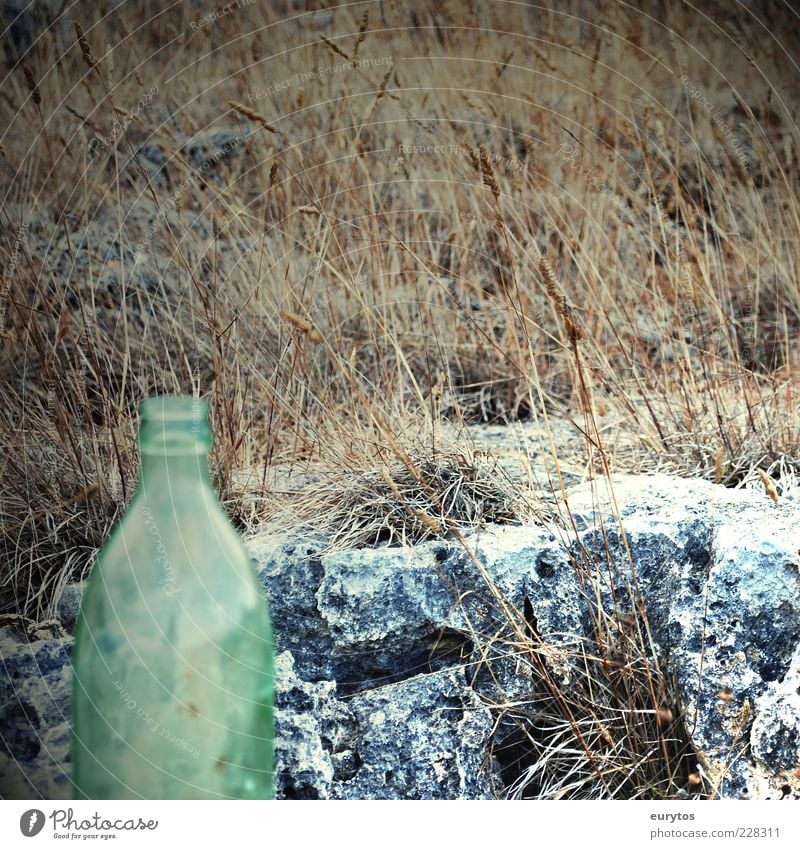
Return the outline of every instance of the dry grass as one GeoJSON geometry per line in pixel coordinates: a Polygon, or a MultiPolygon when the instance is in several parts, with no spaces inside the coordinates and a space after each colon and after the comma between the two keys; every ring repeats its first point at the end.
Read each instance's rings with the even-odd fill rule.
{"type": "MultiPolygon", "coordinates": [[[[470,453],[469,424],[568,417],[584,435],[590,469],[665,469],[742,486],[757,472],[796,474],[800,435],[796,337],[800,324],[797,93],[797,29],[789,11],[769,10],[766,30],[745,8],[709,1],[701,10],[653,0],[645,14],[618,4],[558,4],[556,11],[521,4],[397,3],[280,14],[280,3],[255,3],[201,24],[212,8],[191,0],[168,10],[146,1],[105,16],[99,4],[37,4],[6,31],[0,150],[2,313],[0,432],[2,475],[0,608],[47,616],[64,582],[83,573],[130,496],[137,467],[134,408],[148,393],[199,391],[212,402],[215,481],[233,518],[243,526],[287,513],[298,500],[281,472],[292,463],[339,470],[317,493],[317,506],[331,499],[330,530],[340,541],[411,540],[448,528],[515,515],[528,495],[504,484],[470,453]],[[461,448],[437,452],[437,430],[447,420],[461,435],[461,448]]],[[[551,439],[552,467],[566,459],[551,439]]]]}
{"type": "Polygon", "coordinates": [[[405,455],[391,463],[383,464],[380,470],[352,471],[334,470],[297,492],[292,506],[282,505],[271,517],[271,525],[321,537],[331,548],[354,548],[381,544],[408,545],[432,538],[448,538],[456,527],[464,531],[495,523],[516,522],[533,519],[537,511],[491,455],[439,447],[420,456],[405,455]]]}
{"type": "Polygon", "coordinates": [[[530,660],[530,637],[518,649],[522,669],[526,669],[533,685],[525,699],[493,705],[498,715],[498,730],[493,753],[503,765],[504,789],[509,798],[546,800],[567,799],[643,799],[708,798],[714,790],[697,770],[698,757],[687,734],[675,685],[653,665],[651,658],[640,656],[634,645],[619,646],[612,658],[596,654],[597,647],[578,646],[571,652],[562,651],[557,662],[575,664],[570,684],[557,686],[541,672],[554,648],[541,652],[535,663],[530,660]]]}

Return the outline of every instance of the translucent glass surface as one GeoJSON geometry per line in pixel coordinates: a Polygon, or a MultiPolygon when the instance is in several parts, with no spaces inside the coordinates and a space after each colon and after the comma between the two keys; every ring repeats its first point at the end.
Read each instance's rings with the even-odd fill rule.
{"type": "Polygon", "coordinates": [[[273,645],[266,602],[244,546],[227,519],[209,483],[206,456],[208,433],[187,426],[187,416],[199,417],[191,399],[172,399],[168,416],[146,411],[141,433],[142,469],[136,495],[99,557],[90,580],[77,626],[73,662],[73,774],[76,798],[272,798],[272,762],[273,645]],[[185,403],[186,415],[181,417],[177,402],[185,403]],[[161,428],[170,432],[161,440],[161,428]]]}

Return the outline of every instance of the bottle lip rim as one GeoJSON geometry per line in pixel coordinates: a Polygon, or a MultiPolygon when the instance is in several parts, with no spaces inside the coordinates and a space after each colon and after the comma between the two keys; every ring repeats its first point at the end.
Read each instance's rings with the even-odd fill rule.
{"type": "Polygon", "coordinates": [[[157,420],[168,421],[187,421],[205,422],[208,414],[209,406],[206,400],[196,396],[180,395],[156,395],[145,399],[138,405],[141,417],[149,421],[157,420]]]}

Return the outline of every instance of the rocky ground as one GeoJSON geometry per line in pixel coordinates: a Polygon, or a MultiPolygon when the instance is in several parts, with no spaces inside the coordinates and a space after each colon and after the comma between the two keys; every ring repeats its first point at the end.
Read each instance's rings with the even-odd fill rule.
{"type": "MultiPolygon", "coordinates": [[[[659,708],[663,737],[674,741],[676,774],[670,784],[674,797],[779,798],[800,796],[797,768],[800,761],[800,501],[791,495],[774,504],[762,491],[734,491],[705,482],[658,476],[617,476],[612,498],[603,480],[571,488],[560,523],[493,526],[466,536],[466,548],[456,540],[348,551],[326,551],[324,541],[262,531],[247,541],[272,608],[277,646],[277,777],[279,798],[492,798],[513,795],[541,798],[631,795],[631,784],[593,784],[588,762],[558,763],[542,738],[525,753],[519,729],[550,725],[554,743],[558,735],[547,687],[574,698],[593,687],[593,710],[580,718],[582,733],[598,742],[597,762],[619,766],[623,745],[631,744],[630,727],[614,720],[614,687],[631,687],[645,659],[626,652],[622,635],[598,636],[597,626],[607,614],[633,631],[647,622],[654,652],[648,668],[674,683],[659,708]],[[610,674],[598,658],[612,659],[613,650],[620,652],[610,674]]],[[[2,622],[0,700],[3,732],[0,774],[4,797],[61,798],[69,796],[69,650],[80,587],[73,587],[61,606],[61,621],[37,625],[9,616],[2,622]]]]}

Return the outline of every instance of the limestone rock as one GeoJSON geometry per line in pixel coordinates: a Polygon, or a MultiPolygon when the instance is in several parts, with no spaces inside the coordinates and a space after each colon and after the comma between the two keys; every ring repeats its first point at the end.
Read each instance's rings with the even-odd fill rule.
{"type": "Polygon", "coordinates": [[[66,636],[58,623],[33,623],[20,617],[6,617],[0,623],[0,782],[0,798],[35,798],[58,799],[70,797],[69,766],[69,736],[66,732],[69,713],[71,678],[70,656],[71,638],[66,636]]]}

